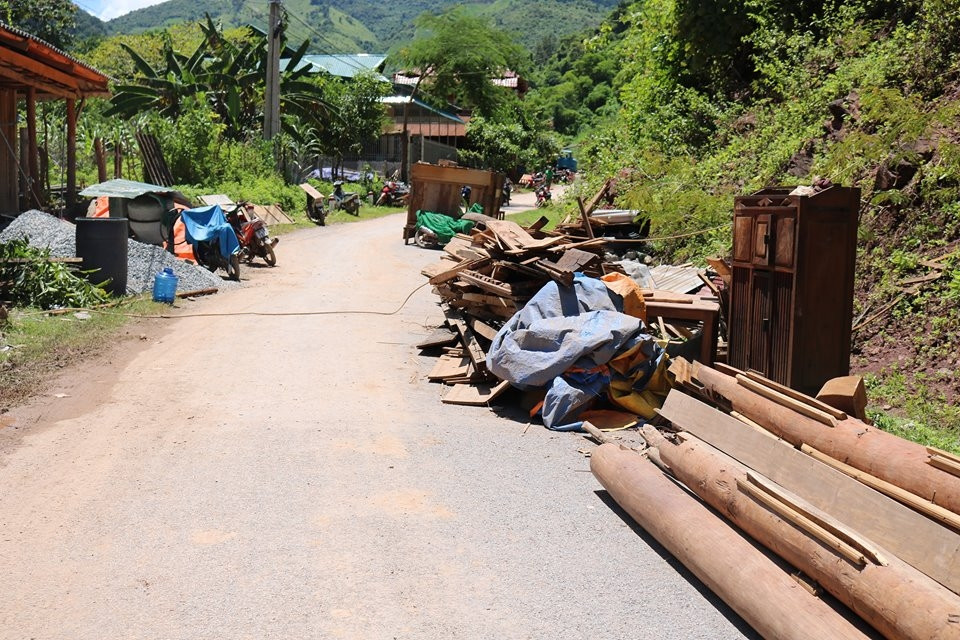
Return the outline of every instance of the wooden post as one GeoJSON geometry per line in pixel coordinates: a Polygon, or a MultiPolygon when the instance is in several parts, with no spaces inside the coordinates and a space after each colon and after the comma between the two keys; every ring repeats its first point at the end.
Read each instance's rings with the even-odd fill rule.
{"type": "Polygon", "coordinates": [[[591,455],[590,470],[621,507],[685,566],[765,638],[785,640],[810,640],[815,638],[864,639],[865,635],[823,601],[799,586],[787,573],[705,506],[671,481],[645,457],[615,444],[603,444],[591,455]]]}
{"type": "Polygon", "coordinates": [[[28,131],[24,128],[19,128],[18,133],[19,142],[17,146],[18,156],[17,162],[19,174],[18,178],[22,178],[19,197],[20,210],[25,210],[31,207],[32,199],[30,195],[34,178],[29,173],[28,151],[29,147],[28,140],[28,131]]]}
{"type": "Polygon", "coordinates": [[[67,99],[67,181],[66,204],[68,209],[75,204],[77,195],[76,162],[77,114],[76,99],[67,99]]]}
{"type": "Polygon", "coordinates": [[[903,439],[851,418],[839,421],[835,427],[830,427],[764,397],[740,384],[737,379],[695,362],[693,375],[708,391],[729,401],[732,409],[758,423],[795,447],[805,444],[833,458],[906,490],[955,513],[960,514],[960,479],[929,464],[930,455],[924,446],[903,439]]]}
{"type": "Polygon", "coordinates": [[[0,212],[15,212],[18,208],[18,189],[19,181],[18,158],[16,153],[17,139],[17,92],[12,89],[0,89],[0,212]]]}
{"type": "Polygon", "coordinates": [[[40,209],[46,198],[42,195],[43,183],[41,178],[37,137],[36,108],[36,90],[30,86],[27,90],[26,104],[28,149],[28,173],[31,179],[30,188],[30,198],[32,207],[40,209]]]}
{"type": "Polygon", "coordinates": [[[106,158],[103,139],[99,136],[94,139],[93,152],[94,150],[94,158],[96,163],[98,176],[98,182],[103,182],[107,180],[106,158]]]}
{"type": "Polygon", "coordinates": [[[115,141],[114,152],[114,178],[117,179],[122,178],[122,143],[119,139],[115,141]]]}
{"type": "Polygon", "coordinates": [[[958,597],[940,584],[847,528],[819,510],[760,476],[753,475],[733,459],[690,435],[678,444],[673,444],[651,427],[644,427],[641,432],[648,444],[658,449],[660,457],[675,477],[741,530],[814,580],[888,639],[919,640],[960,637],[960,623],[956,622],[960,607],[958,597]]]}

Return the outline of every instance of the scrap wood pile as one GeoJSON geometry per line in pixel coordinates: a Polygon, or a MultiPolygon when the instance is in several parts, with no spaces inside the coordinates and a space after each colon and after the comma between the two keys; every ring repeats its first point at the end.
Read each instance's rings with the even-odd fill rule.
{"type": "Polygon", "coordinates": [[[439,262],[422,270],[439,297],[448,324],[420,343],[419,348],[443,347],[444,352],[428,378],[453,385],[443,398],[446,403],[484,405],[510,387],[490,372],[486,362],[486,350],[494,340],[499,328],[530,300],[548,282],[554,279],[570,287],[576,271],[596,276],[603,275],[602,241],[573,243],[565,235],[540,232],[548,219],[542,218],[526,229],[511,221],[487,219],[478,224],[470,234],[456,234],[444,247],[445,254],[439,262]]]}
{"type": "Polygon", "coordinates": [[[766,639],[876,637],[861,621],[887,639],[960,638],[960,457],[888,434],[857,418],[866,403],[861,381],[842,378],[829,381],[815,399],[754,374],[719,365],[716,369],[676,358],[670,368],[675,388],[669,393],[656,421],[641,428],[647,448],[638,452],[609,442],[592,453],[591,468],[601,483],[627,512],[766,639]],[[821,591],[832,595],[841,605],[818,598],[821,591]],[[792,566],[789,574],[774,556],[792,566]],[[743,535],[768,550],[761,551],[743,535]],[[686,492],[666,476],[684,484],[686,492]]]}
{"type": "MultiPolygon", "coordinates": [[[[613,410],[621,413],[616,422],[635,422],[638,416],[652,417],[667,390],[665,342],[652,334],[646,322],[646,306],[658,303],[685,307],[684,311],[703,308],[689,296],[643,289],[617,265],[603,259],[604,239],[574,242],[566,234],[541,232],[543,220],[525,229],[511,221],[484,220],[468,235],[458,234],[446,246],[444,259],[423,269],[440,298],[447,324],[417,346],[424,349],[443,349],[428,379],[451,386],[442,397],[445,403],[486,405],[513,385],[533,398],[531,415],[540,414],[546,426],[553,429],[579,429],[584,411],[613,410]]],[[[695,321],[669,323],[675,333],[669,334],[662,319],[657,323],[667,338],[686,341],[697,337],[703,327],[695,321]]]]}

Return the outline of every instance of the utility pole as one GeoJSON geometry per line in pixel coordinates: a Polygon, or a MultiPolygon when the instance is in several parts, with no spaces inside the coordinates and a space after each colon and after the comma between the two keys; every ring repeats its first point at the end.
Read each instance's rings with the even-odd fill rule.
{"type": "Polygon", "coordinates": [[[266,82],[263,135],[265,140],[272,140],[275,135],[279,133],[280,126],[279,113],[279,86],[280,72],[279,68],[280,54],[281,12],[281,0],[269,0],[269,21],[267,33],[268,43],[268,56],[266,74],[266,82]]]}

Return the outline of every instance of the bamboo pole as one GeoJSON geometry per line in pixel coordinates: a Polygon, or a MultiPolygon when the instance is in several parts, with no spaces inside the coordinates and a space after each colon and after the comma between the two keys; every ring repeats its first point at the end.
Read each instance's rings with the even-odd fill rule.
{"type": "Polygon", "coordinates": [[[705,506],[680,488],[643,456],[614,444],[604,444],[596,449],[591,458],[591,470],[615,500],[637,522],[760,634],[770,640],[816,640],[866,638],[864,634],[824,602],[809,592],[723,520],[717,517],[705,506]]]}

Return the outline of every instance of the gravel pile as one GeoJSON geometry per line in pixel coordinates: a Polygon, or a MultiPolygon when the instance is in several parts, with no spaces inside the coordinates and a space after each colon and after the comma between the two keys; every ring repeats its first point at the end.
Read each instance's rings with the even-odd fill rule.
{"type": "MultiPolygon", "coordinates": [[[[128,243],[128,265],[127,294],[137,294],[152,290],[154,275],[166,267],[170,267],[178,279],[177,291],[190,291],[211,288],[227,289],[240,284],[220,277],[219,272],[213,274],[206,269],[180,260],[159,246],[144,244],[129,238],[128,243]]],[[[75,257],[75,225],[40,211],[32,210],[20,215],[5,229],[0,233],[0,242],[7,242],[14,239],[27,238],[31,246],[50,249],[52,257],[75,257]]]]}
{"type": "Polygon", "coordinates": [[[63,258],[75,256],[75,225],[38,210],[31,210],[21,214],[5,229],[0,234],[0,242],[5,243],[15,239],[26,238],[31,246],[44,249],[49,249],[52,257],[63,258]]]}

